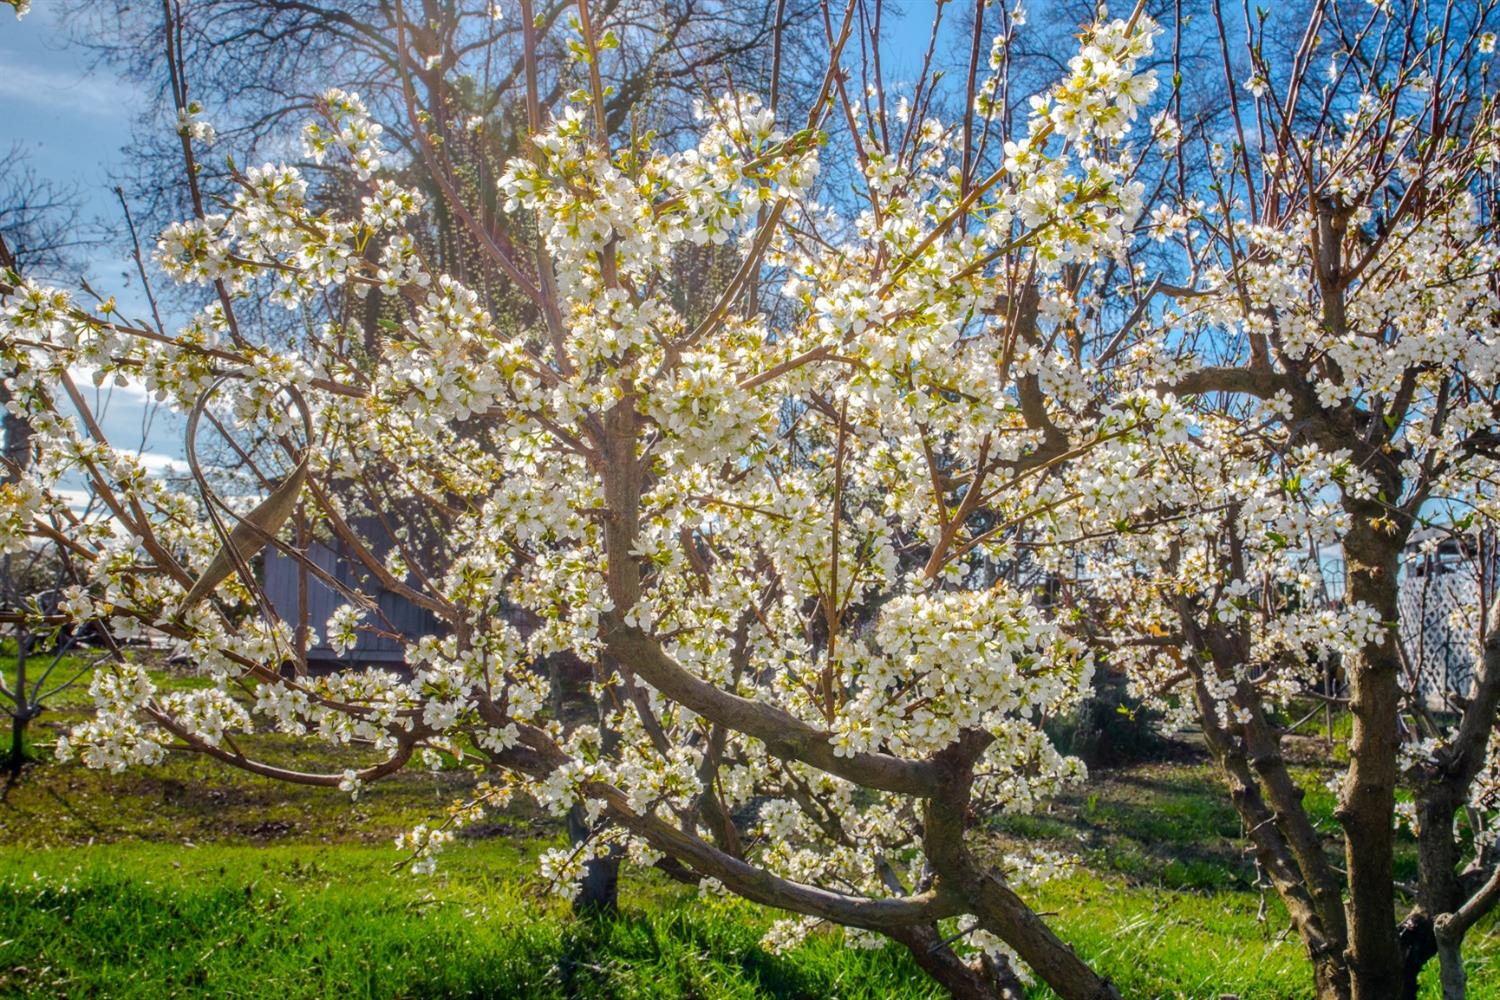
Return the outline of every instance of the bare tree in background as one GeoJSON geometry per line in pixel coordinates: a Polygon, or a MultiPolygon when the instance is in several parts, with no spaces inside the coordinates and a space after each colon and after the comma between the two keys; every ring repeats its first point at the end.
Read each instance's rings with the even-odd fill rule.
{"type": "Polygon", "coordinates": [[[41,274],[57,280],[63,280],[79,271],[81,251],[97,243],[80,224],[80,192],[75,185],[40,175],[31,162],[24,144],[16,142],[0,156],[0,234],[4,239],[4,249],[0,251],[0,265],[29,274],[41,274]]]}

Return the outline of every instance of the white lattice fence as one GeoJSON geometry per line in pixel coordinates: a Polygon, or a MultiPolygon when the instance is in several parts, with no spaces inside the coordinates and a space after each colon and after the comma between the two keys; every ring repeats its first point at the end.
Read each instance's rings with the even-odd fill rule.
{"type": "Polygon", "coordinates": [[[1424,572],[1407,574],[1401,583],[1399,597],[1401,614],[1400,633],[1409,686],[1413,675],[1427,705],[1436,710],[1453,710],[1457,700],[1466,697],[1472,680],[1476,653],[1476,637],[1481,598],[1479,583],[1471,563],[1448,568],[1429,564],[1424,572]]]}

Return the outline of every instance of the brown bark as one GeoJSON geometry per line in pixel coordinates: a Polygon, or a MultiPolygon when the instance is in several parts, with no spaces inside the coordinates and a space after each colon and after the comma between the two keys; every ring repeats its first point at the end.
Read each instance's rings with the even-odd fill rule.
{"type": "Polygon", "coordinates": [[[1419,907],[1397,927],[1397,937],[1400,954],[1401,976],[1396,995],[1403,1000],[1416,1000],[1421,969],[1440,950],[1432,920],[1419,907]]]}
{"type": "Polygon", "coordinates": [[[653,638],[640,629],[625,624],[624,616],[640,598],[640,569],[632,553],[639,528],[639,513],[644,474],[635,452],[638,424],[630,391],[606,414],[602,446],[604,495],[608,510],[604,530],[607,558],[606,585],[614,610],[601,617],[601,636],[609,653],[665,696],[716,723],[760,740],[777,756],[799,760],[864,786],[906,794],[923,795],[932,787],[935,772],[930,764],[906,760],[892,755],[864,752],[845,757],[836,754],[830,736],[771,704],[734,695],[692,674],[671,658],[653,638]]]}
{"type": "Polygon", "coordinates": [[[917,965],[957,1000],[1025,1000],[1024,986],[1011,970],[994,965],[975,967],[962,960],[932,925],[914,925],[886,931],[887,936],[906,947],[917,965]]]}
{"type": "MultiPolygon", "coordinates": [[[[1249,720],[1240,727],[1242,738],[1235,746],[1245,762],[1252,767],[1278,830],[1282,834],[1306,888],[1329,947],[1343,948],[1347,933],[1341,887],[1323,851],[1317,832],[1303,806],[1304,792],[1291,775],[1281,749],[1281,740],[1268,721],[1259,694],[1252,685],[1242,682],[1236,687],[1235,706],[1249,713],[1249,720]]],[[[1249,659],[1248,639],[1242,635],[1232,639],[1211,628],[1207,640],[1221,677],[1229,677],[1249,659]]]]}
{"type": "Polygon", "coordinates": [[[1098,975],[1046,926],[1042,918],[994,873],[981,866],[963,844],[974,765],[992,737],[971,731],[937,757],[941,777],[928,800],[924,820],[924,850],[943,882],[965,900],[984,928],[1004,940],[1052,990],[1065,1000],[1120,1000],[1119,992],[1109,980],[1098,975]]]}
{"type": "MultiPolygon", "coordinates": [[[[584,864],[584,874],[572,902],[574,915],[587,917],[612,916],[618,912],[618,886],[622,852],[613,847],[604,857],[593,858],[584,864]]],[[[587,820],[585,811],[581,805],[576,805],[567,813],[567,828],[570,844],[576,847],[583,844],[592,836],[594,831],[587,820]]]]}
{"type": "MultiPolygon", "coordinates": [[[[608,654],[664,695],[716,724],[762,741],[775,757],[802,761],[865,786],[927,799],[927,852],[940,879],[937,891],[903,899],[875,900],[851,897],[785,881],[668,824],[635,813],[617,792],[602,787],[589,792],[608,800],[612,816],[667,854],[720,881],[741,897],[848,925],[901,933],[971,908],[983,927],[1003,939],[1063,1000],[1121,1000],[1111,982],[1100,977],[1048,928],[1042,918],[992,873],[983,869],[963,846],[973,766],[993,737],[973,732],[931,760],[913,761],[888,754],[864,752],[839,757],[828,734],[769,704],[731,694],[682,667],[646,631],[626,623],[625,615],[640,599],[642,574],[634,556],[644,475],[635,451],[638,428],[632,391],[626,385],[620,401],[605,416],[600,448],[605,502],[606,586],[614,609],[601,617],[601,635],[608,654]]],[[[945,973],[957,975],[946,962],[945,973]]]]}
{"type": "Polygon", "coordinates": [[[1304,796],[1287,769],[1277,734],[1271,729],[1256,691],[1242,682],[1235,691],[1235,703],[1250,712],[1250,722],[1232,731],[1209,692],[1205,672],[1212,669],[1220,679],[1232,677],[1248,656],[1242,637],[1229,636],[1221,625],[1200,626],[1196,611],[1185,598],[1178,598],[1178,620],[1193,651],[1186,664],[1194,683],[1194,696],[1205,742],[1223,773],[1233,803],[1260,864],[1286,908],[1313,964],[1317,995],[1326,1000],[1346,1000],[1350,989],[1344,957],[1346,931],[1341,891],[1302,802],[1304,796]]]}
{"type": "Polygon", "coordinates": [[[1224,774],[1232,802],[1254,848],[1256,857],[1284,905],[1306,948],[1313,967],[1317,996],[1322,1000],[1348,1000],[1350,987],[1344,959],[1342,938],[1329,934],[1275,813],[1267,804],[1242,747],[1216,719],[1213,703],[1202,680],[1200,666],[1195,691],[1204,739],[1224,774]]]}
{"type": "Polygon", "coordinates": [[[870,788],[918,796],[929,794],[936,778],[936,769],[926,761],[914,761],[882,753],[862,752],[843,757],[837,755],[829,735],[771,704],[734,695],[690,673],[670,657],[653,638],[637,628],[625,625],[621,616],[612,612],[601,617],[607,649],[663,695],[712,721],[764,742],[772,754],[787,759],[795,759],[870,788]]]}
{"type": "Polygon", "coordinates": [[[1435,921],[1436,949],[1441,963],[1440,976],[1444,1000],[1465,1000],[1467,979],[1462,960],[1461,947],[1462,940],[1467,931],[1476,921],[1489,912],[1500,902],[1500,867],[1497,867],[1483,884],[1454,912],[1442,914],[1435,921]]]}
{"type": "Polygon", "coordinates": [[[1353,1000],[1388,1000],[1402,973],[1394,916],[1393,825],[1400,739],[1398,721],[1401,695],[1394,623],[1398,620],[1397,593],[1398,558],[1403,538],[1399,533],[1383,533],[1377,523],[1386,513],[1374,504],[1350,504],[1355,520],[1344,543],[1350,600],[1372,607],[1382,624],[1377,639],[1367,644],[1350,671],[1350,709],[1353,719],[1349,766],[1336,814],[1344,830],[1349,890],[1348,912],[1349,934],[1348,962],[1353,1000]]]}
{"type": "Polygon", "coordinates": [[[11,746],[8,755],[7,762],[12,779],[20,774],[27,760],[25,744],[25,736],[29,717],[18,711],[12,718],[11,746]]]}
{"type": "MultiPolygon", "coordinates": [[[[1454,832],[1454,818],[1467,802],[1474,779],[1482,768],[1500,701],[1500,597],[1495,598],[1487,617],[1490,627],[1485,634],[1470,696],[1453,738],[1433,765],[1420,775],[1416,793],[1419,881],[1417,906],[1402,926],[1403,975],[1410,985],[1410,996],[1415,996],[1415,979],[1428,959],[1438,957],[1444,1000],[1464,997],[1467,989],[1462,957],[1462,939],[1470,923],[1494,905],[1494,898],[1486,894],[1485,885],[1474,891],[1460,872],[1461,849],[1454,832]],[[1408,929],[1421,928],[1425,932],[1417,939],[1408,929]],[[1467,921],[1457,917],[1467,912],[1467,921]]],[[[1476,862],[1475,870],[1482,875],[1483,867],[1476,862]]]]}

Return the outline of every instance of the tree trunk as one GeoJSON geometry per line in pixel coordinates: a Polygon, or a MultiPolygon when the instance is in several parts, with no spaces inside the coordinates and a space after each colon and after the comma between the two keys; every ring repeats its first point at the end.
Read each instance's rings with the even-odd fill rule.
{"type": "Polygon", "coordinates": [[[1460,851],[1453,830],[1454,816],[1460,805],[1455,786],[1437,776],[1430,776],[1423,786],[1417,789],[1415,808],[1419,873],[1416,906],[1398,928],[1402,967],[1401,1000],[1416,1000],[1418,981],[1422,967],[1433,957],[1442,955],[1442,948],[1434,929],[1434,917],[1457,910],[1464,900],[1457,869],[1460,851]]]}
{"type": "MultiPolygon", "coordinates": [[[[618,884],[622,853],[618,845],[611,845],[605,857],[597,857],[585,863],[584,875],[573,903],[574,915],[591,917],[612,916],[618,913],[618,884]]],[[[616,729],[608,723],[608,713],[602,699],[595,698],[592,705],[600,732],[602,753],[612,753],[618,745],[620,738],[616,729]]],[[[574,805],[567,815],[567,826],[570,842],[575,846],[583,843],[593,834],[583,807],[581,803],[574,805]]],[[[595,679],[602,690],[608,672],[612,672],[613,666],[598,662],[593,665],[595,679]]]]}
{"type": "Polygon", "coordinates": [[[1212,668],[1220,679],[1230,679],[1243,669],[1247,655],[1233,647],[1223,632],[1199,626],[1195,610],[1185,597],[1178,598],[1178,617],[1191,650],[1186,660],[1205,743],[1222,772],[1229,795],[1261,867],[1284,904],[1313,964],[1316,994],[1320,1000],[1348,1000],[1350,987],[1345,958],[1346,945],[1344,916],[1338,886],[1321,855],[1321,846],[1302,806],[1302,795],[1289,776],[1276,739],[1269,731],[1257,695],[1242,684],[1235,697],[1243,703],[1255,705],[1251,725],[1241,727],[1246,738],[1237,737],[1220,718],[1216,700],[1207,683],[1205,672],[1212,668]],[[1268,803],[1262,784],[1277,790],[1280,799],[1268,803]],[[1294,849],[1289,833],[1299,835],[1301,850],[1294,849]]]}
{"type": "Polygon", "coordinates": [[[1065,1000],[1122,1000],[1121,995],[1109,979],[1101,976],[1077,955],[1073,948],[1058,938],[1040,917],[994,874],[982,871],[972,857],[966,857],[963,863],[964,877],[961,884],[966,898],[980,915],[982,926],[1006,942],[1050,988],[1065,1000]]]}
{"type": "MultiPolygon", "coordinates": [[[[17,469],[23,471],[30,466],[30,447],[33,434],[33,429],[27,420],[5,409],[0,420],[0,430],[3,430],[3,457],[17,469]]],[[[11,394],[8,388],[0,383],[0,408],[11,401],[11,394]]],[[[14,481],[17,477],[7,469],[3,475],[3,481],[14,481]]]]}
{"type": "Polygon", "coordinates": [[[1487,911],[1483,890],[1475,890],[1458,871],[1462,852],[1454,830],[1454,818],[1468,801],[1474,779],[1483,766],[1500,699],[1500,595],[1496,597],[1486,616],[1487,624],[1470,697],[1458,727],[1437,761],[1425,769],[1417,789],[1416,802],[1419,878],[1417,907],[1402,925],[1400,935],[1405,982],[1403,997],[1416,998],[1416,980],[1428,959],[1438,957],[1444,1000],[1465,996],[1466,978],[1462,960],[1462,942],[1468,923],[1455,923],[1452,915],[1465,908],[1468,894],[1478,891],[1471,913],[1487,911]]]}
{"type": "MultiPolygon", "coordinates": [[[[30,465],[30,449],[33,431],[29,422],[5,408],[12,398],[10,388],[0,380],[0,451],[8,464],[0,469],[0,482],[14,483],[30,465]]],[[[29,720],[37,714],[28,703],[26,692],[26,662],[29,644],[28,629],[19,625],[14,633],[17,645],[11,744],[8,763],[12,783],[19,774],[26,760],[25,735],[29,720]]],[[[13,575],[13,562],[10,555],[5,555],[0,572],[0,602],[10,608],[21,607],[23,597],[13,575]]]]}
{"type": "Polygon", "coordinates": [[[990,737],[970,731],[936,758],[946,773],[926,805],[924,816],[924,849],[933,867],[948,888],[958,893],[987,930],[1003,940],[1063,1000],[1121,1000],[1121,995],[1109,979],[1099,975],[1047,926],[1040,916],[991,871],[979,863],[963,844],[975,762],[988,744],[990,737]]]}
{"type": "Polygon", "coordinates": [[[1008,966],[993,962],[984,969],[978,969],[963,961],[945,941],[933,925],[922,925],[886,930],[885,934],[908,949],[917,965],[957,1000],[1025,1000],[1024,986],[1008,966]]]}
{"type": "Polygon", "coordinates": [[[1402,1000],[1416,1000],[1421,970],[1437,952],[1438,946],[1431,915],[1419,906],[1397,928],[1398,945],[1400,950],[1401,978],[1397,995],[1402,1000]]]}
{"type": "Polygon", "coordinates": [[[1462,938],[1440,933],[1436,935],[1436,950],[1439,963],[1439,970],[1442,1000],[1465,1000],[1467,981],[1462,955],[1462,938]]]}
{"type": "Polygon", "coordinates": [[[1394,917],[1393,826],[1399,745],[1399,658],[1394,630],[1399,614],[1397,603],[1397,571],[1403,531],[1384,533],[1372,521],[1385,515],[1376,505],[1351,505],[1354,522],[1344,542],[1350,600],[1371,607],[1381,623],[1375,640],[1367,643],[1350,672],[1350,707],[1353,719],[1349,766],[1336,814],[1344,830],[1348,879],[1349,964],[1352,1000],[1390,1000],[1401,980],[1401,964],[1394,917]]]}
{"type": "Polygon", "coordinates": [[[8,762],[11,776],[15,777],[19,774],[25,762],[24,738],[28,720],[18,713],[12,717],[12,736],[8,762]]]}
{"type": "MultiPolygon", "coordinates": [[[[618,911],[618,883],[621,855],[617,848],[612,846],[607,856],[588,861],[584,867],[585,874],[571,905],[576,916],[614,916],[618,911]]],[[[567,817],[567,826],[570,843],[576,846],[585,842],[592,832],[581,805],[574,804],[567,817]]]]}
{"type": "Polygon", "coordinates": [[[1318,1000],[1350,1000],[1350,981],[1347,967],[1341,956],[1322,956],[1313,958],[1315,989],[1315,994],[1318,1000]]]}
{"type": "Polygon", "coordinates": [[[27,664],[29,641],[28,630],[23,625],[14,631],[17,647],[13,694],[13,703],[10,707],[12,722],[11,745],[7,761],[12,781],[18,776],[26,761],[25,736],[29,721],[37,714],[35,708],[28,702],[26,690],[27,686],[27,664]]]}

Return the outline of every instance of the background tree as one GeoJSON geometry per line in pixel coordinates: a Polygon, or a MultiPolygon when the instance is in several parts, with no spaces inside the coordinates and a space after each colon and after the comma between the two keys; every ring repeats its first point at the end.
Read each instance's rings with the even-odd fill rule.
{"type": "MultiPolygon", "coordinates": [[[[53,650],[45,654],[41,670],[28,660],[49,632],[34,633],[27,623],[28,614],[51,617],[65,582],[63,567],[48,546],[19,545],[8,547],[0,559],[0,613],[16,647],[14,671],[0,679],[0,697],[11,723],[5,762],[13,782],[24,765],[35,758],[28,739],[29,724],[45,709],[46,701],[75,682],[81,674],[66,656],[73,642],[71,634],[59,641],[52,631],[53,650]]],[[[78,190],[38,174],[29,161],[24,146],[16,142],[0,159],[0,270],[11,283],[21,273],[60,280],[76,279],[81,272],[80,254],[100,242],[81,221],[78,190]]],[[[0,404],[6,408],[0,423],[4,454],[0,456],[0,489],[24,490],[23,479],[32,456],[32,430],[19,407],[11,406],[11,386],[0,383],[0,404]]]]}

